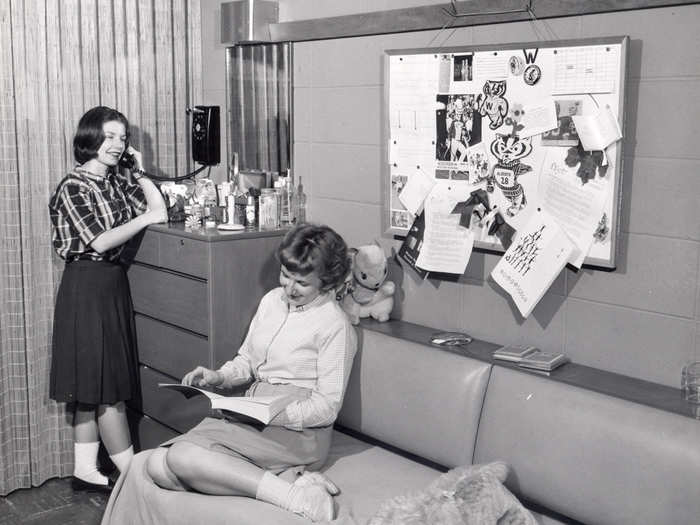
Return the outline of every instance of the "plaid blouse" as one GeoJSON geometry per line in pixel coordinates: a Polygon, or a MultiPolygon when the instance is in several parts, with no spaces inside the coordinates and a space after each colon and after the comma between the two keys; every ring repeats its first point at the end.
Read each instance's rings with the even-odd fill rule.
{"type": "Polygon", "coordinates": [[[129,177],[110,171],[104,177],[93,174],[77,165],[58,185],[49,203],[49,210],[52,223],[52,238],[54,248],[60,257],[68,262],[79,259],[87,259],[97,261],[117,261],[123,246],[116,247],[101,254],[91,248],[92,241],[105,231],[128,222],[136,215],[146,211],[147,203],[142,188],[129,177]]]}

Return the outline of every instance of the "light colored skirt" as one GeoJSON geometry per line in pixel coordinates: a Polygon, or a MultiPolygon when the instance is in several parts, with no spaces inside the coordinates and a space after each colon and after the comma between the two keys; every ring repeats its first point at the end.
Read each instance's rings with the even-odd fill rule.
{"type": "MultiPolygon", "coordinates": [[[[304,429],[300,431],[291,430],[280,426],[258,424],[230,419],[221,419],[208,417],[188,432],[164,443],[160,446],[168,446],[179,441],[184,441],[228,455],[243,459],[265,470],[278,474],[289,469],[304,470],[318,470],[323,466],[327,458],[332,436],[332,426],[304,429]]],[[[297,393],[308,394],[310,390],[290,385],[274,385],[259,382],[253,384],[245,395],[283,395],[297,393]]]]}

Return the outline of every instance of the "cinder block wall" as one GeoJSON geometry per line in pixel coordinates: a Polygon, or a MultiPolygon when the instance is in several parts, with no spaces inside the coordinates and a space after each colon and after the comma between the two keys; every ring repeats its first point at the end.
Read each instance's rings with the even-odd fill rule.
{"type": "MultiPolygon", "coordinates": [[[[295,172],[302,177],[309,199],[309,216],[315,221],[327,223],[343,234],[351,245],[365,244],[378,237],[387,249],[400,243],[381,235],[381,178],[386,150],[380,139],[383,101],[382,58],[385,49],[500,43],[538,40],[538,34],[555,34],[558,39],[629,35],[631,42],[626,124],[621,247],[618,268],[614,273],[564,270],[527,320],[522,320],[508,298],[487,278],[500,256],[474,252],[465,275],[459,282],[420,281],[407,269],[403,281],[402,319],[442,329],[457,329],[496,343],[529,342],[546,350],[566,352],[575,362],[678,387],[681,366],[690,359],[700,359],[699,265],[700,261],[700,148],[696,145],[700,132],[700,4],[597,15],[467,28],[308,42],[295,44],[295,172]]],[[[282,0],[279,11],[283,20],[341,15],[369,9],[390,9],[409,6],[406,2],[386,1],[363,7],[362,2],[282,0]]]]}

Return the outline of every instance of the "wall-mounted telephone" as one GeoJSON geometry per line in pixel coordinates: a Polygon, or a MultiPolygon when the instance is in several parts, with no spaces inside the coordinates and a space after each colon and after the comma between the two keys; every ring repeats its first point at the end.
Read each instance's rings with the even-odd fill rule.
{"type": "MultiPolygon", "coordinates": [[[[207,167],[220,163],[220,127],[219,106],[195,106],[194,109],[187,108],[187,112],[192,114],[192,128],[191,132],[192,152],[193,161],[200,163],[202,166],[188,174],[177,177],[168,177],[145,173],[152,180],[178,182],[195,176],[207,167]]],[[[133,171],[135,164],[135,158],[125,150],[119,161],[119,166],[133,171]]]]}
{"type": "Polygon", "coordinates": [[[204,165],[214,165],[220,163],[220,123],[219,106],[196,106],[192,111],[192,155],[194,161],[204,165]]]}

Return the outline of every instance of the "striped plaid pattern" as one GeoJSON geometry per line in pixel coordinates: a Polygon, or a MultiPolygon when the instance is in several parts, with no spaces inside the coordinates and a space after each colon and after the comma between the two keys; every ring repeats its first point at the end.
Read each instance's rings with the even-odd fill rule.
{"type": "Polygon", "coordinates": [[[130,178],[119,173],[110,172],[104,177],[95,175],[78,166],[59,183],[50,201],[49,206],[52,229],[53,246],[59,256],[67,261],[82,259],[114,261],[119,257],[122,247],[117,247],[102,254],[97,252],[90,247],[93,240],[105,231],[128,222],[138,213],[146,212],[147,204],[141,187],[130,178]]]}

